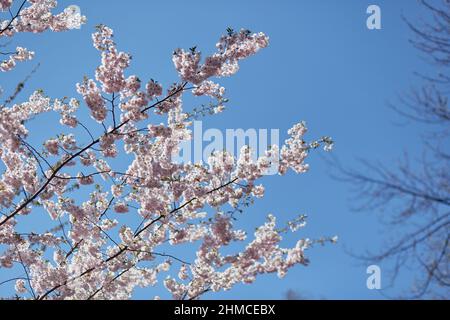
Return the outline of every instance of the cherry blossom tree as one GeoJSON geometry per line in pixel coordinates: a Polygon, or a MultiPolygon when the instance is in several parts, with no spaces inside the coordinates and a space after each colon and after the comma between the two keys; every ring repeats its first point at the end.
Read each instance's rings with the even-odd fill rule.
{"type": "MultiPolygon", "coordinates": [[[[291,247],[285,248],[281,246],[283,232],[294,232],[304,225],[304,216],[295,217],[285,226],[276,226],[276,215],[268,215],[267,222],[257,228],[252,238],[247,241],[248,233],[235,227],[235,213],[264,194],[264,186],[258,182],[270,166],[277,165],[281,176],[290,169],[299,174],[309,170],[305,160],[311,150],[322,146],[327,150],[331,149],[332,141],[328,136],[307,143],[304,139],[306,128],[302,121],[288,130],[289,137],[282,146],[272,145],[264,155],[255,160],[251,149],[245,145],[236,158],[224,151],[214,151],[206,163],[180,163],[174,159],[182,142],[191,139],[192,113],[184,110],[183,97],[188,94],[213,100],[211,114],[224,112],[226,102],[225,89],[213,80],[234,75],[239,70],[239,61],[255,54],[268,45],[269,38],[263,33],[253,33],[247,30],[235,31],[229,28],[216,45],[216,52],[204,58],[196,48],[174,50],[172,59],[180,79],[166,88],[152,78],[144,82],[138,76],[125,74],[132,56],[118,49],[111,28],[100,24],[92,36],[93,44],[101,57],[101,63],[95,71],[95,78],[86,77],[75,86],[80,98],[50,98],[41,90],[34,92],[27,101],[0,108],[0,157],[3,163],[0,184],[0,286],[15,286],[17,299],[130,299],[135,287],[152,287],[161,281],[174,299],[196,299],[209,291],[229,290],[237,283],[252,283],[261,274],[276,273],[282,278],[292,266],[308,264],[304,251],[317,241],[301,238],[291,247]],[[27,124],[32,120],[38,121],[51,112],[58,113],[63,132],[56,132],[39,147],[31,145],[27,124]],[[88,111],[100,134],[94,132],[79,114],[84,109],[88,111]],[[182,256],[170,253],[177,246],[193,247],[192,255],[182,256]],[[225,254],[223,249],[237,242],[243,243],[242,250],[225,254]],[[38,215],[43,222],[43,226],[30,223],[31,217],[38,215]],[[18,275],[11,278],[12,270],[18,270],[18,275]]],[[[1,22],[1,38],[9,38],[20,32],[60,31],[79,28],[86,20],[76,8],[68,7],[60,14],[51,14],[58,4],[54,0],[30,0],[22,2],[15,14],[12,10],[13,0],[0,0],[0,9],[9,14],[9,18],[1,22]]],[[[33,58],[34,52],[19,46],[1,64],[1,72],[11,71],[17,62],[33,58]]],[[[319,242],[336,240],[324,238],[319,242]]]]}

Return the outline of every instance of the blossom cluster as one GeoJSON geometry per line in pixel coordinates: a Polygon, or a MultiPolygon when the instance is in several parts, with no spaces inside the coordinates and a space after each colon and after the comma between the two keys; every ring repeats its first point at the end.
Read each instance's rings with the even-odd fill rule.
{"type": "MultiPolygon", "coordinates": [[[[40,33],[49,30],[57,32],[80,28],[86,21],[86,17],[80,14],[78,7],[74,6],[69,6],[61,12],[53,15],[52,10],[57,7],[57,0],[24,0],[18,8],[14,8],[12,0],[0,0],[0,11],[9,11],[11,14],[5,19],[0,19],[0,40],[5,37],[12,37],[18,33],[25,32],[40,33]],[[13,11],[17,13],[14,16],[12,13],[13,11]]],[[[18,61],[30,60],[34,57],[34,52],[30,51],[25,48],[17,47],[15,52],[10,55],[8,59],[0,61],[0,72],[6,72],[12,70],[18,61]]]]}

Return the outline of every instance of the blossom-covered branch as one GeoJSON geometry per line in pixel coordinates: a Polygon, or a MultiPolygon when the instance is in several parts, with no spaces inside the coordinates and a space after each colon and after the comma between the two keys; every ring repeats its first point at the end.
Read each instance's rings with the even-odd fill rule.
{"type": "MultiPolygon", "coordinates": [[[[86,18],[80,14],[76,6],[70,6],[60,13],[56,15],[52,14],[52,10],[57,7],[57,1],[53,0],[21,0],[15,14],[12,14],[13,6],[13,0],[2,0],[0,3],[0,11],[8,12],[10,16],[6,19],[0,19],[0,40],[5,37],[10,38],[14,36],[18,33],[25,32],[40,33],[49,30],[57,32],[78,28],[85,23],[86,18]]],[[[10,52],[9,59],[0,62],[0,71],[5,72],[12,70],[19,61],[31,60],[34,56],[34,52],[19,46],[14,49],[14,52],[10,52]]]]}
{"type": "MultiPolygon", "coordinates": [[[[130,54],[118,50],[112,29],[100,24],[92,37],[94,46],[101,54],[101,62],[93,78],[85,77],[76,87],[81,98],[50,99],[41,91],[35,91],[29,101],[0,109],[0,157],[5,167],[0,180],[0,271],[21,265],[26,274],[14,276],[16,292],[24,298],[47,299],[129,299],[135,288],[155,286],[160,278],[174,299],[196,299],[206,292],[231,289],[236,283],[252,283],[260,273],[277,273],[281,278],[292,266],[309,262],[304,252],[314,241],[300,238],[292,248],[281,248],[282,232],[295,231],[304,225],[303,219],[293,219],[287,228],[277,228],[275,215],[269,215],[266,223],[256,229],[254,236],[240,252],[225,254],[223,249],[233,243],[247,240],[247,233],[235,227],[234,211],[264,195],[264,186],[258,182],[272,165],[277,165],[279,174],[283,175],[290,169],[299,174],[309,170],[305,160],[312,149],[322,146],[329,151],[333,142],[328,136],[311,142],[305,142],[306,126],[302,121],[288,131],[289,137],[282,146],[272,145],[262,157],[254,158],[250,147],[244,146],[236,158],[226,151],[215,151],[209,156],[207,164],[176,162],[174,156],[180,152],[182,143],[192,138],[190,115],[183,105],[183,97],[187,94],[206,97],[215,101],[214,114],[224,112],[225,89],[213,80],[237,73],[241,60],[253,55],[268,45],[268,37],[262,33],[228,30],[216,45],[216,52],[204,58],[196,48],[175,50],[172,59],[181,79],[164,89],[160,82],[150,79],[145,84],[135,75],[125,75],[131,60],[130,54]],[[26,126],[29,121],[47,112],[57,112],[65,131],[45,140],[41,149],[27,141],[31,134],[26,126]],[[25,232],[28,216],[45,213],[56,226],[45,232],[25,232]],[[81,122],[79,108],[86,108],[100,130],[98,136],[81,122]],[[173,247],[186,244],[196,252],[190,257],[181,257],[171,252],[173,247]],[[86,137],[75,133],[79,125],[90,142],[81,143],[86,137]],[[166,119],[166,123],[154,124],[160,118],[166,119]],[[121,165],[112,158],[120,158],[121,165]]],[[[53,19],[48,27],[28,27],[42,30],[55,27],[53,19]]],[[[43,1],[30,1],[34,5],[43,1]]]]}

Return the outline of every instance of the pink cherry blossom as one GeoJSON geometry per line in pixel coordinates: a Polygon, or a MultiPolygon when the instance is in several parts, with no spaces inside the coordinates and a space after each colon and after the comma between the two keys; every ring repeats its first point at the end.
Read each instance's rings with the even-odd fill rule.
{"type": "Polygon", "coordinates": [[[8,9],[12,4],[12,0],[0,0],[0,10],[4,11],[8,9]]]}
{"type": "Polygon", "coordinates": [[[121,202],[119,202],[114,205],[114,211],[117,213],[125,213],[129,212],[129,208],[128,207],[125,203],[121,202]]]}
{"type": "Polygon", "coordinates": [[[98,122],[102,122],[106,118],[107,114],[107,110],[105,106],[105,101],[101,98],[101,93],[97,85],[92,79],[88,79],[81,84],[77,84],[77,91],[82,95],[84,100],[86,104],[90,109],[92,118],[98,122]]]}
{"type": "MultiPolygon", "coordinates": [[[[69,6],[60,13],[55,15],[51,12],[56,8],[58,4],[56,0],[28,0],[23,2],[18,9],[12,7],[13,0],[0,0],[0,11],[17,10],[16,14],[11,13],[7,19],[0,19],[0,37],[12,37],[18,33],[25,32],[40,33],[49,30],[56,32],[64,31],[74,29],[79,29],[86,21],[86,17],[80,14],[75,6],[69,6]]],[[[16,53],[12,55],[6,60],[0,62],[0,71],[5,72],[12,70],[18,61],[31,60],[34,56],[34,52],[22,47],[16,47],[16,53]]]]}

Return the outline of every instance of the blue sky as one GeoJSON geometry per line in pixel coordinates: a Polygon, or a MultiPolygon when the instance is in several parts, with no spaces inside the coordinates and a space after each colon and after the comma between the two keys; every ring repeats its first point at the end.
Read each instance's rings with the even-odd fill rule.
{"type": "MultiPolygon", "coordinates": [[[[22,35],[16,41],[37,52],[34,62],[20,64],[14,73],[0,75],[1,86],[8,92],[38,62],[43,63],[19,98],[25,100],[29,92],[42,87],[50,97],[77,96],[75,85],[86,75],[93,77],[93,71],[99,63],[99,55],[92,46],[90,36],[96,24],[103,23],[114,29],[119,49],[131,53],[133,58],[129,74],[136,74],[145,81],[153,78],[166,85],[177,80],[171,59],[173,48],[188,48],[196,45],[203,53],[213,52],[216,41],[228,26],[265,32],[270,38],[270,45],[255,56],[243,62],[237,75],[218,81],[227,88],[230,108],[221,115],[203,119],[203,128],[279,128],[283,138],[287,129],[303,119],[307,122],[311,139],[325,135],[332,136],[336,143],[333,154],[348,167],[357,168],[359,158],[394,164],[404,149],[413,155],[420,153],[420,127],[405,124],[386,104],[418,81],[412,72],[426,70],[427,66],[408,41],[411,35],[401,16],[417,19],[422,10],[415,1],[316,0],[302,1],[205,1],[138,1],[81,0],[77,1],[60,1],[61,5],[77,4],[89,22],[79,30],[64,33],[46,33],[38,36],[22,35]],[[382,30],[366,29],[366,8],[371,4],[378,4],[382,12],[382,30]]],[[[339,244],[313,248],[309,253],[311,265],[294,267],[282,281],[273,275],[260,277],[253,285],[239,285],[232,291],[205,296],[209,298],[231,298],[281,299],[289,288],[306,297],[335,299],[356,298],[373,299],[384,298],[378,291],[366,289],[366,267],[347,253],[380,248],[387,234],[385,228],[376,218],[377,212],[355,212],[350,209],[354,200],[349,186],[330,178],[330,166],[313,152],[309,160],[311,170],[307,174],[265,178],[266,195],[245,213],[240,223],[249,225],[263,222],[267,213],[274,212],[284,221],[298,213],[308,213],[308,225],[298,235],[315,238],[325,235],[339,235],[339,244]]],[[[411,278],[406,273],[389,293],[400,293],[411,278]]],[[[150,298],[149,290],[136,292],[135,298],[150,298]]],[[[48,127],[41,120],[34,130],[48,131],[48,127]]],[[[382,284],[387,283],[387,276],[383,273],[382,284]]]]}

